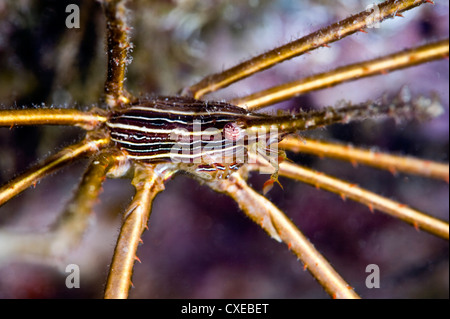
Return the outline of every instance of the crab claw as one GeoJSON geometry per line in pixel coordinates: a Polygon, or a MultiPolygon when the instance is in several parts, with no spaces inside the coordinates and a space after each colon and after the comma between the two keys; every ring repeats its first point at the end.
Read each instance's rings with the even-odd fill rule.
{"type": "Polygon", "coordinates": [[[265,195],[273,188],[274,180],[270,179],[266,181],[263,186],[263,195],[265,195]]]}
{"type": "Polygon", "coordinates": [[[284,190],[283,186],[281,184],[278,179],[278,178],[275,174],[273,175],[272,175],[270,179],[265,182],[263,186],[263,195],[265,195],[272,189],[275,182],[284,190]]]}

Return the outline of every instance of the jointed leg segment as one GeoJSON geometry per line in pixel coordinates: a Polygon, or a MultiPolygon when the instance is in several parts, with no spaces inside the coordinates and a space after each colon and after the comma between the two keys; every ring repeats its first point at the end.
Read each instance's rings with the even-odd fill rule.
{"type": "Polygon", "coordinates": [[[301,181],[306,183],[331,192],[336,193],[345,198],[348,198],[366,205],[372,210],[377,209],[392,216],[402,220],[416,227],[448,240],[449,236],[449,224],[445,222],[422,213],[405,205],[383,197],[374,193],[361,188],[354,184],[349,183],[303,167],[285,162],[280,163],[279,174],[286,177],[301,181]]]}
{"type": "Polygon", "coordinates": [[[136,189],[136,194],[124,215],[124,219],[115,250],[107,282],[105,293],[105,298],[110,299],[120,299],[127,298],[130,289],[133,266],[137,258],[136,253],[142,233],[147,227],[147,223],[150,216],[152,203],[156,195],[165,188],[162,182],[166,179],[154,171],[151,166],[142,166],[136,163],[135,170],[135,175],[132,182],[136,189]]]}
{"type": "Polygon", "coordinates": [[[127,11],[126,6],[127,0],[104,0],[104,9],[107,20],[107,40],[108,64],[107,79],[105,85],[106,103],[111,108],[119,107],[121,104],[128,103],[130,97],[124,86],[126,67],[129,62],[128,59],[131,46],[129,39],[130,28],[127,23],[127,11]]]}
{"type": "Polygon", "coordinates": [[[209,76],[205,78],[196,84],[186,88],[183,92],[184,95],[190,95],[196,98],[200,98],[207,94],[218,90],[251,75],[271,67],[279,63],[320,47],[339,40],[356,32],[363,30],[369,26],[400,14],[403,12],[430,1],[428,0],[389,0],[378,5],[378,10],[367,10],[336,23],[330,26],[319,30],[299,39],[265,53],[258,56],[220,73],[209,76]]]}
{"type": "Polygon", "coordinates": [[[94,140],[85,140],[77,144],[67,147],[49,158],[42,163],[31,169],[27,172],[12,180],[8,183],[0,188],[0,206],[32,185],[37,183],[39,180],[71,162],[76,159],[96,152],[102,148],[109,144],[109,139],[105,138],[94,140]]]}
{"type": "Polygon", "coordinates": [[[226,194],[233,198],[239,205],[246,215],[259,225],[271,236],[275,239],[283,241],[297,256],[303,262],[305,266],[324,288],[333,298],[349,298],[354,299],[359,297],[354,291],[349,284],[347,284],[328,262],[314,247],[309,241],[289,219],[289,218],[267,199],[252,189],[247,184],[238,173],[234,173],[229,180],[210,182],[207,184],[215,190],[226,194]]]}
{"type": "Polygon", "coordinates": [[[65,125],[78,126],[88,130],[93,129],[106,121],[106,117],[98,113],[92,112],[87,112],[71,109],[44,109],[7,110],[0,110],[0,127],[3,126],[11,127],[23,125],[65,125]]]}
{"type": "Polygon", "coordinates": [[[305,153],[348,161],[354,164],[362,164],[388,170],[392,172],[400,172],[418,175],[430,178],[440,179],[449,182],[449,165],[432,161],[423,160],[408,156],[398,156],[375,151],[357,148],[347,145],[313,140],[304,138],[287,137],[278,144],[279,148],[289,151],[305,153]]]}
{"type": "Polygon", "coordinates": [[[42,261],[57,259],[63,257],[79,244],[89,224],[93,212],[93,208],[97,201],[100,193],[103,182],[109,169],[117,163],[118,159],[117,155],[110,153],[102,153],[93,159],[85,173],[81,182],[74,196],[67,206],[62,214],[48,232],[20,234],[15,232],[10,232],[6,229],[0,231],[0,258],[15,258],[15,257],[36,259],[42,261]]]}
{"type": "Polygon", "coordinates": [[[397,70],[449,56],[449,40],[447,39],[383,57],[376,59],[355,64],[344,66],[331,71],[315,75],[296,81],[273,87],[263,91],[257,92],[247,96],[231,100],[230,103],[241,106],[252,111],[286,100],[305,93],[334,86],[342,83],[397,70]]]}

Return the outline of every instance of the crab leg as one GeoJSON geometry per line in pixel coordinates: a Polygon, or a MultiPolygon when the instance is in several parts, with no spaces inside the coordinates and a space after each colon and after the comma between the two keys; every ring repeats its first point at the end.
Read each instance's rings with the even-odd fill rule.
{"type": "Polygon", "coordinates": [[[127,64],[129,63],[128,56],[131,49],[131,45],[129,39],[130,28],[127,23],[127,11],[126,6],[127,0],[104,0],[103,4],[107,22],[107,44],[108,60],[107,79],[105,85],[106,102],[111,108],[115,108],[121,104],[129,102],[129,93],[124,89],[124,85],[127,64]]]}
{"type": "Polygon", "coordinates": [[[300,80],[287,83],[277,86],[243,97],[231,100],[230,103],[240,106],[252,111],[286,100],[304,93],[334,86],[342,83],[380,74],[409,67],[445,57],[449,56],[449,39],[429,44],[408,50],[372,60],[340,67],[332,71],[311,76],[300,80]]]}
{"type": "Polygon", "coordinates": [[[147,223],[150,216],[152,203],[155,197],[160,191],[164,190],[164,186],[163,182],[173,171],[168,170],[164,173],[158,173],[149,165],[143,166],[136,164],[135,175],[132,183],[136,189],[136,194],[133,199],[124,215],[124,219],[115,250],[106,286],[104,298],[109,299],[123,299],[127,298],[131,284],[131,280],[134,262],[137,260],[136,253],[142,233],[147,227],[147,223]]]}
{"type": "Polygon", "coordinates": [[[255,222],[261,226],[271,237],[279,241],[283,241],[298,257],[309,271],[333,298],[340,298],[355,299],[359,297],[350,286],[342,278],[323,256],[319,253],[309,241],[293,223],[289,219],[289,218],[267,199],[253,190],[242,178],[238,173],[234,173],[228,180],[209,182],[208,185],[216,191],[227,194],[235,200],[243,211],[255,222]]]}
{"type": "Polygon", "coordinates": [[[330,107],[304,112],[301,111],[293,114],[280,116],[269,116],[261,118],[250,119],[246,121],[246,130],[249,134],[253,134],[263,131],[267,132],[271,131],[277,131],[284,134],[307,130],[315,129],[337,123],[347,123],[380,117],[391,117],[397,120],[414,119],[427,120],[442,115],[444,111],[443,106],[436,96],[430,99],[423,96],[412,97],[409,91],[405,88],[394,98],[388,99],[384,98],[378,101],[369,101],[355,105],[347,102],[345,106],[337,107],[330,107]]]}
{"type": "Polygon", "coordinates": [[[88,227],[93,208],[101,191],[101,187],[108,171],[112,167],[120,160],[116,155],[105,153],[96,157],[91,163],[85,173],[77,191],[63,213],[48,232],[40,233],[24,234],[2,230],[0,233],[0,258],[9,257],[33,258],[43,260],[49,260],[56,257],[62,257],[72,249],[79,244],[85,231],[88,227]]]}
{"type": "Polygon", "coordinates": [[[32,185],[37,183],[42,178],[80,157],[93,153],[104,147],[109,143],[109,139],[105,138],[100,139],[83,141],[79,143],[65,148],[42,163],[31,169],[27,172],[19,176],[0,188],[0,206],[32,185]]]}
{"type": "Polygon", "coordinates": [[[92,112],[84,112],[72,109],[47,109],[42,109],[11,110],[0,110],[0,126],[6,126],[10,127],[22,125],[36,125],[40,124],[47,125],[63,125],[78,126],[88,130],[90,130],[96,127],[102,123],[106,122],[106,117],[102,115],[92,112]]]}
{"type": "Polygon", "coordinates": [[[405,205],[373,193],[358,186],[318,172],[293,164],[282,162],[279,166],[279,175],[304,182],[325,190],[338,194],[344,198],[348,198],[366,205],[372,210],[377,209],[385,213],[402,220],[412,225],[418,229],[422,229],[441,238],[449,240],[449,224],[436,218],[427,215],[405,205]]]}
{"type": "Polygon", "coordinates": [[[190,95],[196,98],[200,98],[206,94],[227,86],[251,75],[271,67],[283,61],[287,60],[328,44],[334,42],[377,23],[400,14],[403,12],[430,1],[431,0],[389,0],[378,5],[378,10],[366,10],[334,24],[319,30],[299,39],[260,55],[220,73],[209,76],[197,83],[183,90],[183,95],[190,95]]]}
{"type": "Polygon", "coordinates": [[[88,226],[89,216],[91,216],[93,207],[97,200],[100,194],[102,185],[109,171],[119,166],[125,159],[122,153],[113,154],[115,153],[104,152],[95,157],[90,164],[84,176],[77,192],[74,197],[58,220],[57,229],[60,234],[59,237],[63,238],[67,241],[67,245],[73,242],[79,241],[84,231],[88,226]]]}
{"type": "Polygon", "coordinates": [[[431,178],[440,179],[449,182],[449,165],[432,161],[424,160],[407,156],[398,156],[375,151],[356,148],[349,145],[344,145],[307,139],[291,137],[287,137],[278,144],[279,148],[290,151],[299,152],[349,161],[355,164],[360,163],[366,165],[388,170],[394,173],[401,172],[413,174],[431,178]]]}

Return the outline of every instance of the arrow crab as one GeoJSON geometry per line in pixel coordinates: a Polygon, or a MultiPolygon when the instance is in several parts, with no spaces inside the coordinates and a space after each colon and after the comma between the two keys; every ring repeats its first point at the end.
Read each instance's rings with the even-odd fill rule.
{"type": "MultiPolygon", "coordinates": [[[[308,27],[310,32],[280,46],[265,42],[269,34],[296,22],[304,7],[288,2],[249,1],[247,5],[222,0],[216,7],[196,1],[179,1],[178,5],[157,1],[150,8],[140,1],[108,0],[100,2],[106,21],[107,67],[102,73],[102,54],[94,54],[102,19],[97,5],[87,1],[80,3],[81,25],[79,30],[57,28],[47,37],[22,26],[39,22],[22,17],[18,26],[6,19],[2,23],[12,44],[0,47],[13,63],[2,60],[2,82],[12,83],[11,91],[3,89],[0,115],[3,182],[0,194],[3,227],[0,231],[0,259],[7,264],[0,270],[18,281],[2,283],[5,296],[14,296],[9,287],[30,296],[51,286],[43,296],[75,296],[84,288],[69,290],[63,283],[51,285],[47,267],[33,268],[15,260],[38,261],[65,269],[67,264],[79,264],[82,283],[88,282],[87,295],[99,296],[102,284],[107,298],[144,297],[321,297],[324,291],[334,298],[393,296],[448,296],[448,289],[437,284],[448,270],[448,233],[448,167],[444,141],[436,139],[449,129],[442,112],[448,112],[448,91],[439,87],[448,82],[448,25],[440,25],[444,4],[427,1],[386,1],[351,15],[343,4],[336,5],[334,15],[309,1],[309,15],[323,19],[323,27],[308,27]],[[136,152],[163,151],[162,143],[179,141],[151,136],[162,118],[164,130],[176,130],[167,123],[192,124],[196,119],[202,124],[211,122],[225,142],[235,142],[240,129],[268,125],[281,132],[277,139],[266,144],[277,145],[274,158],[262,155],[267,148],[259,142],[245,144],[244,162],[208,160],[178,162],[166,156],[161,162],[139,157],[136,152]],[[43,222],[36,216],[29,219],[20,210],[30,210],[35,215],[46,215],[55,199],[51,195],[71,192],[66,178],[54,173],[72,162],[84,176],[60,215],[43,222]],[[254,46],[261,43],[263,53],[232,67],[211,69],[213,59],[226,64],[237,63],[236,47],[254,46]],[[366,288],[366,266],[375,264],[381,268],[381,289],[366,288]],[[62,124],[69,127],[62,141],[57,135],[54,142],[41,142],[45,151],[38,150],[38,141],[48,140],[62,124]],[[25,171],[27,157],[51,151],[52,155],[25,171]],[[94,107],[75,107],[73,101],[84,105],[103,88],[102,101],[94,107]],[[202,73],[215,73],[197,81],[187,76],[197,65],[202,73]],[[264,118],[257,123],[242,117],[221,117],[232,109],[232,113],[264,118]],[[67,143],[68,137],[79,141],[62,149],[53,143],[67,143]],[[171,93],[170,97],[147,96],[139,92],[171,93]],[[237,205],[249,218],[231,216],[237,205]],[[98,85],[96,74],[107,74],[106,85],[98,85]],[[181,105],[199,105],[196,110],[181,111],[181,105]],[[24,172],[15,176],[6,172],[14,166],[24,172]],[[16,140],[29,149],[20,152],[14,148],[16,140]],[[149,118],[149,109],[166,110],[149,118]],[[392,154],[366,147],[372,143],[392,154]],[[24,82],[10,73],[23,71],[24,82]],[[103,276],[108,258],[111,262],[108,275],[103,276]],[[130,113],[133,108],[145,108],[145,113],[130,113]],[[436,88],[440,98],[433,97],[429,91],[436,88]],[[410,151],[415,157],[393,154],[410,151]],[[249,19],[256,13],[263,15],[260,20],[249,19]],[[423,283],[411,289],[410,280],[423,283]],[[120,226],[115,250],[112,243],[120,226]],[[116,217],[119,210],[123,211],[119,225],[116,217]],[[401,24],[383,28],[393,20],[401,24]],[[95,210],[97,223],[90,228],[95,210]],[[378,50],[376,46],[385,42],[391,43],[378,50]],[[312,65],[326,65],[327,72],[312,65]],[[58,125],[45,131],[42,125],[58,125]],[[105,182],[105,177],[123,179],[105,182]],[[112,256],[98,246],[108,247],[112,256]],[[281,251],[279,241],[289,249],[281,251]],[[251,222],[262,227],[269,237],[251,222]],[[127,185],[131,179],[134,191],[127,185]],[[179,176],[185,174],[196,181],[179,176]]],[[[23,9],[7,2],[0,14],[26,15],[23,9]]],[[[64,22],[66,2],[61,2],[50,10],[64,22]]],[[[42,30],[50,32],[52,25],[49,21],[42,30]]],[[[43,7],[37,8],[51,16],[43,7]]]]}

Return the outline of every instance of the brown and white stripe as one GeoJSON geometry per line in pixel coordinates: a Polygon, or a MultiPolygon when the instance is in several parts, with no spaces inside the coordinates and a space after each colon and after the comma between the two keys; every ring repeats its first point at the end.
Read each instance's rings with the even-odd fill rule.
{"type": "MultiPolygon", "coordinates": [[[[244,122],[249,119],[255,119],[263,117],[262,115],[249,113],[244,109],[222,102],[211,103],[182,97],[158,97],[135,103],[125,110],[114,113],[107,122],[112,140],[119,144],[122,149],[126,150],[131,158],[148,162],[180,161],[185,162],[202,162],[205,158],[215,162],[217,157],[221,159],[245,155],[245,145],[249,142],[245,138],[236,140],[228,138],[224,129],[229,123],[244,122]]],[[[233,162],[232,158],[228,161],[233,162]]]]}

